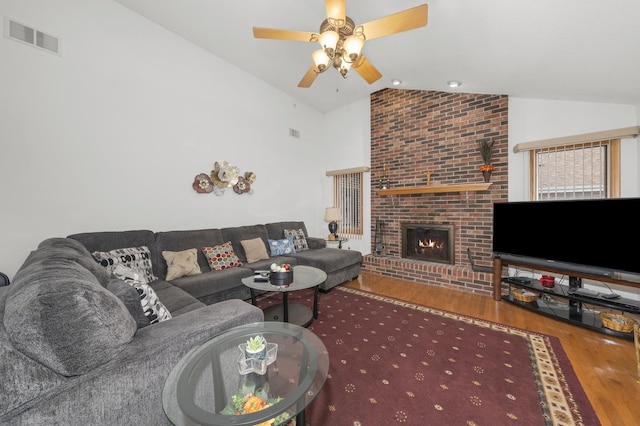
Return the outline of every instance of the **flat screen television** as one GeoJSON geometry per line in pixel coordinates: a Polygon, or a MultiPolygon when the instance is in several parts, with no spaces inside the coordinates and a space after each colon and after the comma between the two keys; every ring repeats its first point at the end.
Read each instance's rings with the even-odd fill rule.
{"type": "Polygon", "coordinates": [[[607,199],[493,203],[493,254],[506,260],[521,261],[542,267],[546,266],[598,276],[604,276],[625,279],[624,274],[632,274],[634,282],[640,274],[640,198],[607,199]]]}

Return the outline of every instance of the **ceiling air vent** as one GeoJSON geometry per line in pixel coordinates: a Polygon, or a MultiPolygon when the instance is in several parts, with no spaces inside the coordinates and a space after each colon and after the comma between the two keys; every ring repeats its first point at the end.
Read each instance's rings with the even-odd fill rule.
{"type": "Polygon", "coordinates": [[[13,20],[5,16],[4,19],[4,33],[5,37],[21,42],[57,55],[61,57],[61,41],[56,37],[45,33],[13,20]]]}

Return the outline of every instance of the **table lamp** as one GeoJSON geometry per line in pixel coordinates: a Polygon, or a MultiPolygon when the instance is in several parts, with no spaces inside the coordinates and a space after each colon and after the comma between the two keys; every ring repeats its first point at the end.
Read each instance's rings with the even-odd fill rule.
{"type": "Polygon", "coordinates": [[[330,232],[336,239],[338,238],[337,231],[338,226],[337,222],[342,220],[341,212],[339,208],[333,207],[325,209],[325,213],[324,220],[329,223],[328,228],[330,232]]]}

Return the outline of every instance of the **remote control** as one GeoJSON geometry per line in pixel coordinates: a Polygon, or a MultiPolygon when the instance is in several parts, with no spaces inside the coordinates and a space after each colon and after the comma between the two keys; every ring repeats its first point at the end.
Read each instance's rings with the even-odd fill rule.
{"type": "Polygon", "coordinates": [[[613,293],[610,293],[606,294],[602,294],[601,296],[606,299],[615,299],[621,297],[619,294],[613,293]]]}

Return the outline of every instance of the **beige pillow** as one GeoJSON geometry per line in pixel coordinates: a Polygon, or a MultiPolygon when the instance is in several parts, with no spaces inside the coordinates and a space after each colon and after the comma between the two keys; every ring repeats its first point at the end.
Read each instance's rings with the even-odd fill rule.
{"type": "Polygon", "coordinates": [[[267,259],[269,258],[264,241],[259,237],[250,240],[246,240],[240,241],[243,247],[247,258],[247,262],[251,263],[260,260],[267,259]]]}
{"type": "Polygon", "coordinates": [[[202,272],[197,261],[197,249],[195,248],[177,252],[167,251],[162,251],[162,255],[167,263],[167,273],[166,280],[169,281],[184,276],[188,276],[200,274],[202,272]]]}

